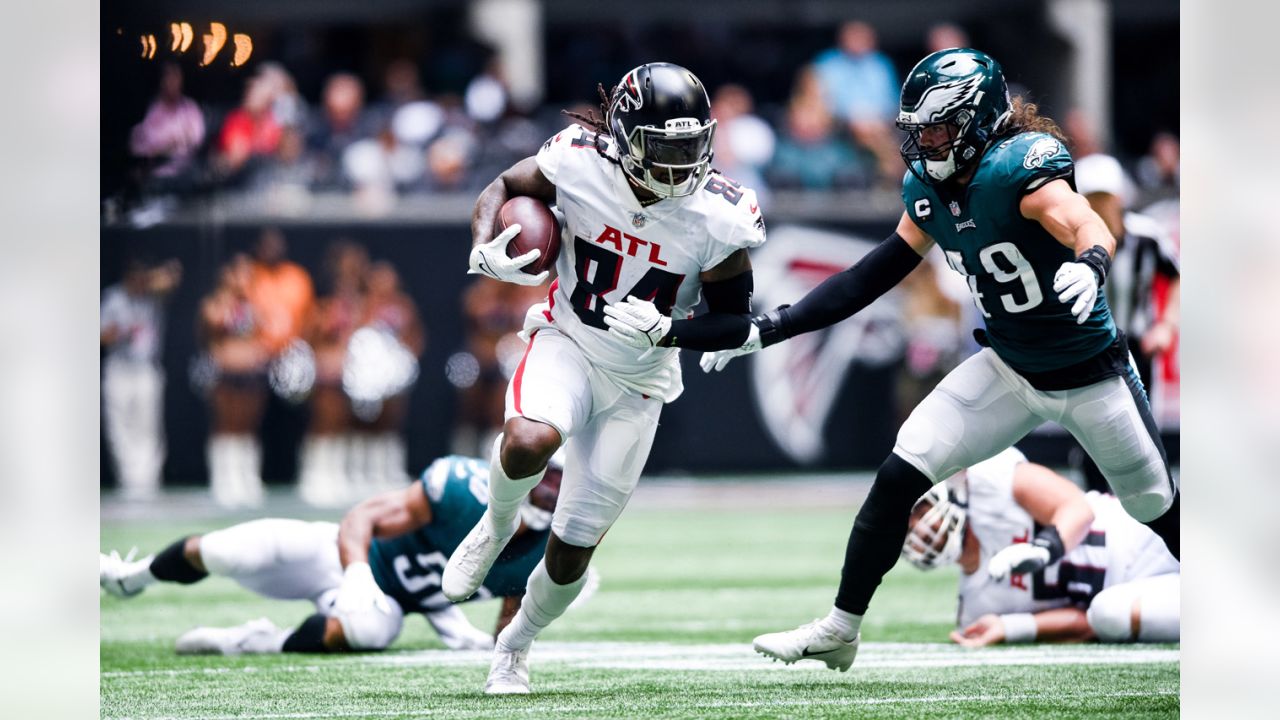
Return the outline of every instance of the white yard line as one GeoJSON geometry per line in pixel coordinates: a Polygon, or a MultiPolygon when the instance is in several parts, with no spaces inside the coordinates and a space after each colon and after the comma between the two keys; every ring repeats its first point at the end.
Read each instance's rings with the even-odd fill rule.
{"type": "MultiPolygon", "coordinates": [[[[860,648],[856,669],[928,667],[964,667],[1022,665],[1122,665],[1144,663],[1177,663],[1180,650],[1137,646],[1049,646],[1002,647],[973,650],[947,644],[867,643],[860,648]]],[[[710,644],[559,642],[538,642],[530,656],[531,663],[587,668],[719,671],[799,671],[821,669],[818,663],[800,663],[790,666],[769,662],[754,653],[749,645],[734,643],[710,644]]],[[[103,679],[134,677],[161,677],[268,672],[319,672],[349,665],[487,667],[492,655],[484,651],[427,650],[336,658],[320,664],[167,669],[102,672],[103,679]]]]}
{"type": "MultiPolygon", "coordinates": [[[[931,703],[994,703],[1007,704],[1011,702],[1049,699],[1064,703],[1076,700],[1157,697],[1177,697],[1178,690],[1154,690],[1148,691],[1085,692],[1047,696],[1043,694],[954,695],[940,694],[921,696],[889,698],[858,698],[792,699],[776,698],[764,701],[720,701],[684,704],[681,709],[767,708],[827,706],[832,707],[848,707],[931,703]]],[[[428,708],[411,711],[379,711],[292,713],[209,716],[204,720],[298,720],[367,717],[457,715],[457,710],[435,712],[428,708]]],[[[599,710],[598,703],[569,704],[565,703],[549,704],[537,703],[536,693],[527,707],[504,707],[500,709],[504,715],[533,715],[545,717],[561,713],[588,713],[599,710]]],[[[152,718],[147,720],[185,720],[184,716],[152,718]]],[[[116,717],[103,720],[133,720],[128,717],[116,717]]]]}

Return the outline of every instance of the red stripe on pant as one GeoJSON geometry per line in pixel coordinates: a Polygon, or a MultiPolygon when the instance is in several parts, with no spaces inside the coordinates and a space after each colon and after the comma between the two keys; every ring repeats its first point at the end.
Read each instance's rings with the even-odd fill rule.
{"type": "Polygon", "coordinates": [[[513,380],[513,385],[514,407],[518,414],[522,414],[521,403],[521,393],[522,379],[527,359],[535,339],[537,331],[535,330],[531,335],[525,351],[515,373],[513,380]]]}

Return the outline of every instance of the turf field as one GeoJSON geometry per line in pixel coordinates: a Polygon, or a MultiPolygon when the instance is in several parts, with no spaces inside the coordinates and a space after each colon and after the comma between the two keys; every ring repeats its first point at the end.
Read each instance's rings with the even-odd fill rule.
{"type": "MultiPolygon", "coordinates": [[[[885,579],[864,626],[865,642],[850,673],[835,673],[816,663],[784,667],[753,654],[749,640],[758,633],[789,628],[825,613],[833,596],[854,502],[814,502],[807,486],[733,484],[688,491],[653,488],[639,494],[595,556],[603,580],[597,595],[550,627],[531,652],[532,697],[489,698],[479,692],[488,670],[488,654],[446,651],[422,618],[410,616],[392,651],[350,656],[306,655],[190,658],[173,655],[173,640],[197,624],[230,625],[265,615],[281,626],[294,625],[310,612],[310,604],[262,600],[224,579],[210,578],[193,587],[155,586],[125,602],[104,595],[101,602],[101,713],[104,718],[549,718],[982,717],[1175,717],[1179,707],[1178,646],[1033,646],[968,651],[945,643],[954,616],[955,574],[946,570],[927,574],[900,565],[885,579]]],[[[157,550],[180,535],[221,527],[241,518],[165,512],[103,513],[102,548],[157,550]]],[[[497,612],[496,602],[468,605],[473,623],[489,628],[497,612]]],[[[268,508],[274,514],[301,515],[287,501],[268,508]]]]}

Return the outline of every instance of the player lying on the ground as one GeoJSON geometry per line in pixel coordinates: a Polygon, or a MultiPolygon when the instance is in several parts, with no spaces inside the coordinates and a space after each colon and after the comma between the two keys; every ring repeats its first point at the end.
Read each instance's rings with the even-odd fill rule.
{"type": "MultiPolygon", "coordinates": [[[[485,649],[493,647],[493,636],[478,629],[440,591],[440,576],[450,554],[484,512],[488,498],[488,464],[472,458],[449,456],[436,460],[411,487],[379,494],[353,507],[339,523],[263,518],[205,534],[181,538],[156,555],[135,561],[120,558],[115,551],[100,558],[100,585],[117,597],[132,597],[154,582],[196,583],[211,574],[230,578],[266,598],[311,600],[318,610],[294,630],[280,629],[264,618],[231,628],[196,628],[177,639],[178,653],[245,653],[318,652],[385,649],[399,634],[405,613],[421,612],[450,649],[485,649]]],[[[518,609],[528,576],[543,557],[561,478],[560,466],[554,463],[520,509],[520,529],[483,582],[474,599],[503,597],[496,631],[503,629],[518,609]]]]}
{"type": "Polygon", "coordinates": [[[915,504],[902,556],[923,570],[958,563],[962,569],[956,630],[949,635],[954,642],[970,647],[1030,641],[1178,642],[1180,631],[1180,566],[1155,533],[1126,514],[1114,495],[1086,492],[1048,468],[1029,462],[1017,449],[1009,449],[934,486],[915,504]],[[1052,527],[1061,539],[1063,555],[1052,559],[1050,550],[1034,541],[1052,527]]]}

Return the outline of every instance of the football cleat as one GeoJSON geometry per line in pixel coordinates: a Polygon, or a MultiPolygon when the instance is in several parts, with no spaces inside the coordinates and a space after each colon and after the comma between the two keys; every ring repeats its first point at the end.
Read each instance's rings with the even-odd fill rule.
{"type": "Polygon", "coordinates": [[[145,583],[137,579],[140,569],[145,571],[153,557],[149,556],[140,561],[133,561],[137,550],[135,546],[124,559],[113,549],[109,555],[100,553],[100,586],[111,595],[122,598],[128,598],[140,594],[145,588],[145,583]]]}
{"type": "Polygon", "coordinates": [[[472,596],[483,582],[492,566],[514,533],[513,532],[501,537],[490,534],[489,527],[488,511],[472,529],[450,557],[442,575],[441,587],[444,594],[451,602],[460,602],[472,596]]]}
{"type": "Polygon", "coordinates": [[[860,641],[860,634],[851,641],[846,641],[825,628],[819,619],[793,630],[761,635],[755,638],[753,645],[756,652],[789,665],[800,660],[816,660],[825,663],[828,668],[846,672],[854,661],[860,641]]]}
{"type": "Polygon", "coordinates": [[[244,654],[280,653],[283,643],[282,630],[274,625],[269,619],[264,617],[237,626],[226,628],[198,627],[189,631],[178,638],[175,644],[177,654],[218,654],[232,656],[244,654]]]}
{"type": "Polygon", "coordinates": [[[530,689],[528,665],[527,661],[529,649],[517,650],[504,650],[500,645],[496,650],[484,688],[484,693],[492,695],[511,694],[530,694],[530,689]]]}
{"type": "Polygon", "coordinates": [[[494,637],[472,625],[457,605],[450,605],[442,609],[426,613],[426,619],[437,633],[444,644],[451,650],[489,650],[494,648],[494,637]]]}

